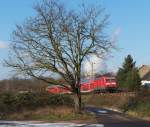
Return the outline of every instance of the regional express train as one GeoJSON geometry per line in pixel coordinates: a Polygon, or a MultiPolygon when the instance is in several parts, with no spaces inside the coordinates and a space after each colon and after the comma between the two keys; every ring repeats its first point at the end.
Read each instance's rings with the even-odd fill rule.
{"type": "MultiPolygon", "coordinates": [[[[106,91],[112,92],[116,90],[118,86],[116,82],[116,80],[114,76],[107,76],[103,75],[105,76],[101,76],[97,78],[88,80],[81,81],[81,93],[96,92],[108,92],[106,91]]],[[[60,94],[71,93],[68,89],[58,85],[53,85],[55,86],[51,86],[47,87],[47,91],[50,93],[55,94],[60,94]]]]}

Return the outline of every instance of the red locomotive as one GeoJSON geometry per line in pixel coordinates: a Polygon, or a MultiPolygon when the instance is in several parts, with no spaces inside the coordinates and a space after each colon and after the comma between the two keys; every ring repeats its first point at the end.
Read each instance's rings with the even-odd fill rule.
{"type": "Polygon", "coordinates": [[[102,76],[93,80],[90,80],[86,83],[81,83],[81,92],[94,92],[92,91],[99,92],[109,91],[111,92],[117,89],[117,85],[115,77],[111,76],[102,76]]]}
{"type": "MultiPolygon", "coordinates": [[[[116,80],[114,76],[109,76],[103,75],[105,76],[101,76],[97,78],[84,81],[81,82],[81,91],[82,93],[89,92],[105,92],[107,91],[112,92],[117,89],[118,85],[117,86],[116,80]]],[[[72,92],[68,91],[70,90],[61,86],[56,85],[52,86],[51,86],[47,88],[47,91],[50,93],[55,94],[59,94],[70,93],[72,92]]]]}

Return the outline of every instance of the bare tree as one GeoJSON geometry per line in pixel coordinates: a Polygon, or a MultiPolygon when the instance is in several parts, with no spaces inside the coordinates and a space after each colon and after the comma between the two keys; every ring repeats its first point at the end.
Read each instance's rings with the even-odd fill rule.
{"type": "Polygon", "coordinates": [[[81,72],[81,67],[84,60],[88,58],[91,54],[95,54],[100,57],[112,49],[112,43],[104,32],[106,27],[107,23],[108,16],[104,14],[104,9],[100,8],[91,7],[93,8],[87,8],[83,6],[78,10],[70,10],[63,4],[57,1],[53,0],[45,1],[44,0],[41,4],[37,4],[34,9],[37,13],[36,16],[28,18],[22,25],[16,25],[16,29],[13,33],[12,46],[12,51],[8,60],[5,61],[8,66],[14,68],[18,72],[24,73],[28,75],[52,84],[55,85],[59,85],[67,88],[74,93],[75,101],[75,110],[81,110],[81,94],[80,90],[81,72]],[[66,82],[60,82],[54,78],[59,76],[66,82]]]}

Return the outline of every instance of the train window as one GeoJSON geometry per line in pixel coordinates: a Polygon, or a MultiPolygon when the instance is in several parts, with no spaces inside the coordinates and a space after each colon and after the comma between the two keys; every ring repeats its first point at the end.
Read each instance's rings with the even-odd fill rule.
{"type": "Polygon", "coordinates": [[[106,78],[106,82],[115,82],[116,80],[112,78],[108,78],[107,80],[106,78]]]}
{"type": "Polygon", "coordinates": [[[106,79],[106,82],[110,82],[110,80],[108,79],[106,79]]]}
{"type": "Polygon", "coordinates": [[[113,82],[117,81],[115,79],[111,79],[112,83],[113,82]]]}

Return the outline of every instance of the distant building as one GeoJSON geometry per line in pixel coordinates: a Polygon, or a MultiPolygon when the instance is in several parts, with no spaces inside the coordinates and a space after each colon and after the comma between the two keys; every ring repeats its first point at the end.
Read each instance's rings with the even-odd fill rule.
{"type": "Polygon", "coordinates": [[[150,66],[146,65],[142,65],[139,69],[139,74],[141,79],[144,80],[150,81],[150,66]]]}
{"type": "Polygon", "coordinates": [[[142,81],[141,82],[142,86],[150,88],[150,66],[146,65],[142,65],[139,69],[139,74],[142,81]]]}

